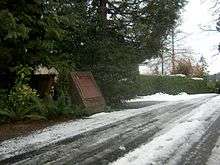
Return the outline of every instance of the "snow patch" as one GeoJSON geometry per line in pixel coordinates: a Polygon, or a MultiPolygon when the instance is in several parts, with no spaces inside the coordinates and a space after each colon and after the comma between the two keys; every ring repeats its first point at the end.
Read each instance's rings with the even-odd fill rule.
{"type": "Polygon", "coordinates": [[[201,81],[205,79],[202,78],[195,77],[190,79],[197,80],[201,80],[201,81]]]}
{"type": "Polygon", "coordinates": [[[177,95],[171,95],[164,93],[157,93],[153,95],[143,96],[138,96],[137,98],[126,101],[128,102],[135,102],[152,101],[178,101],[189,100],[205,96],[208,94],[198,94],[190,95],[184,92],[181,93],[177,95]]]}
{"type": "Polygon", "coordinates": [[[100,112],[102,113],[93,114],[95,115],[90,116],[90,118],[93,118],[103,116],[109,114],[105,112],[100,112]]]}
{"type": "Polygon", "coordinates": [[[173,74],[168,76],[172,77],[186,77],[186,75],[182,74],[173,74]]]}
{"type": "Polygon", "coordinates": [[[127,149],[123,146],[119,146],[119,149],[123,151],[125,151],[127,149]]]}

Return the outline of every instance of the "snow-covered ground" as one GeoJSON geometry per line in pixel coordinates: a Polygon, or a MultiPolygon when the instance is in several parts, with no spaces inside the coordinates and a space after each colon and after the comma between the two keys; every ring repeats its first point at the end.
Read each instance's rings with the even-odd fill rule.
{"type": "Polygon", "coordinates": [[[206,94],[198,94],[190,95],[186,93],[182,92],[184,93],[181,93],[177,95],[171,95],[163,93],[157,93],[153,95],[144,96],[140,96],[134,99],[129,100],[126,102],[132,102],[149,101],[174,101],[189,100],[200,97],[208,95],[206,94]]]}
{"type": "MultiPolygon", "coordinates": [[[[70,121],[62,124],[58,124],[36,132],[27,136],[6,140],[0,143],[0,161],[13,156],[37,149],[62,140],[73,137],[82,133],[96,129],[128,118],[148,112],[156,112],[156,110],[163,109],[167,112],[165,107],[174,106],[177,104],[181,104],[185,101],[189,101],[190,104],[199,103],[196,99],[203,100],[199,98],[210,98],[208,102],[202,104],[188,113],[182,116],[179,116],[177,120],[168,124],[165,128],[158,133],[156,137],[152,139],[149,143],[143,145],[114,162],[113,164],[150,164],[152,163],[159,164],[171,156],[169,155],[177,154],[176,159],[193,144],[192,143],[198,140],[207,128],[209,124],[213,122],[216,118],[220,116],[220,96],[213,94],[189,95],[183,92],[182,94],[175,96],[164,94],[157,94],[150,96],[143,97],[142,99],[137,99],[134,101],[168,101],[139,109],[133,109],[107,113],[100,113],[92,116],[87,119],[83,119],[75,121],[70,121]],[[211,98],[213,96],[217,96],[218,97],[211,98]]],[[[169,160],[174,162],[176,160],[169,160]]],[[[125,149],[122,145],[123,150],[125,149]]]]}
{"type": "Polygon", "coordinates": [[[220,163],[220,136],[213,150],[212,149],[212,153],[207,163],[207,165],[219,165],[220,163]]]}
{"type": "Polygon", "coordinates": [[[91,116],[87,119],[83,119],[75,121],[70,121],[62,124],[58,124],[44,129],[37,132],[24,137],[19,137],[7,140],[4,141],[0,143],[0,160],[6,158],[26,152],[28,150],[34,150],[45,146],[59,141],[68,138],[70,138],[79,134],[110,124],[136,115],[141,114],[148,111],[172,104],[172,103],[167,102],[162,104],[154,105],[148,108],[135,109],[129,110],[118,111],[110,113],[101,113],[91,116]]]}
{"type": "MultiPolygon", "coordinates": [[[[173,124],[172,128],[163,134],[155,138],[150,142],[140,147],[129,153],[123,157],[111,164],[114,165],[142,165],[163,164],[163,162],[167,161],[166,164],[177,164],[183,153],[187,151],[192,144],[200,139],[200,138],[205,132],[210,123],[214,121],[215,119],[219,117],[220,113],[220,96],[212,99],[205,104],[203,104],[194,110],[190,113],[180,119],[173,124]],[[173,159],[169,159],[171,155],[177,155],[173,159]]],[[[220,150],[217,146],[213,151],[213,158],[210,159],[210,164],[214,164],[213,161],[220,163],[220,155],[219,157],[220,150]]]]}

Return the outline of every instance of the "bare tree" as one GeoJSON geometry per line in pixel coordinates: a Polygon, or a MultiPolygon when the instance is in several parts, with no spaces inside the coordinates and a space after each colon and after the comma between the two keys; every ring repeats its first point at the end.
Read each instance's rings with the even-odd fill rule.
{"type": "Polygon", "coordinates": [[[171,70],[169,70],[173,73],[176,67],[177,60],[183,57],[188,55],[193,53],[192,52],[189,48],[185,48],[185,47],[183,44],[183,40],[190,36],[190,34],[188,34],[182,31],[177,26],[171,30],[170,35],[164,45],[164,49],[161,58],[162,56],[162,67],[166,66],[165,65],[164,63],[169,63],[171,70]]]}

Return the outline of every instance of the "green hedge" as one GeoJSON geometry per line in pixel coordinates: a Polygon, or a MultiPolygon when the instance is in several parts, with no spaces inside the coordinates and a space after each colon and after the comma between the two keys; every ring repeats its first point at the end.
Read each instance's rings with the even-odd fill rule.
{"type": "Polygon", "coordinates": [[[215,89],[214,89],[208,85],[206,80],[194,80],[190,78],[184,77],[179,77],[161,76],[140,76],[138,83],[140,85],[138,95],[148,95],[156,93],[161,92],[169,94],[178,94],[182,92],[185,92],[189,94],[209,93],[215,91],[215,89]]]}

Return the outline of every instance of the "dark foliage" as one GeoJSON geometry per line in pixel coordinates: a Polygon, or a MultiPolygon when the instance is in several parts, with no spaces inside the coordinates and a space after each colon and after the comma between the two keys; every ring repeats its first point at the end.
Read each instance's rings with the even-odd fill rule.
{"type": "Polygon", "coordinates": [[[180,77],[159,76],[141,76],[139,80],[140,84],[139,93],[138,95],[145,95],[154,94],[160,92],[161,92],[174,95],[178,94],[182,92],[185,92],[189,94],[193,94],[206,93],[215,92],[215,88],[214,88],[209,85],[208,84],[206,80],[194,80],[190,78],[180,77]]]}
{"type": "MultiPolygon", "coordinates": [[[[185,3],[185,0],[150,0],[146,1],[140,0],[114,1],[106,0],[58,0],[5,0],[0,2],[0,64],[1,74],[8,76],[12,73],[15,73],[15,67],[22,65],[34,68],[40,64],[51,67],[57,68],[60,73],[58,86],[59,90],[64,96],[64,103],[68,98],[69,85],[68,74],[71,71],[92,71],[108,103],[119,103],[123,100],[135,97],[138,84],[136,80],[138,71],[138,64],[148,58],[154,56],[158,56],[163,44],[171,30],[175,26],[176,22],[185,3]]],[[[27,92],[35,98],[34,90],[33,92],[26,83],[17,85],[14,78],[6,79],[5,81],[15,82],[8,86],[9,95],[12,97],[12,104],[15,100],[17,94],[23,96],[27,92]]],[[[33,111],[25,108],[29,107],[30,100],[29,95],[24,107],[20,107],[21,113],[24,109],[24,114],[20,116],[21,118],[33,111]]],[[[54,113],[60,114],[59,102],[54,104],[38,108],[53,107],[45,109],[53,109],[54,113]]],[[[63,109],[62,113],[68,111],[63,109]]],[[[36,104],[40,107],[41,104],[36,104]]]]}

